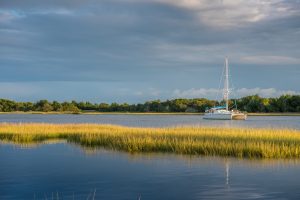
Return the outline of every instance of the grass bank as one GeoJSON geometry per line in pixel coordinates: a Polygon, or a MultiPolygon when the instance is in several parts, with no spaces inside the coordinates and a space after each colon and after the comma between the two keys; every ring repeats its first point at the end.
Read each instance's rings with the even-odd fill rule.
{"type": "Polygon", "coordinates": [[[300,158],[300,131],[284,129],[280,130],[267,129],[239,128],[194,127],[158,128],[140,128],[126,127],[111,125],[83,124],[0,124],[0,141],[11,142],[22,144],[26,144],[42,142],[49,140],[62,139],[84,146],[93,147],[103,147],[109,149],[131,152],[165,152],[181,154],[219,156],[227,156],[253,158],[300,158]]]}

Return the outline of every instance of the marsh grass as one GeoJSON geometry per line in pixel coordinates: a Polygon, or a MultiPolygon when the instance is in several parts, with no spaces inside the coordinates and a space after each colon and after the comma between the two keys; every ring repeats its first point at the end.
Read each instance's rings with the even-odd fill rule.
{"type": "Polygon", "coordinates": [[[87,147],[103,147],[108,149],[119,150],[129,152],[165,152],[181,154],[198,155],[223,156],[230,156],[244,158],[300,158],[300,130],[278,129],[235,128],[199,127],[185,127],[163,128],[141,128],[125,127],[113,125],[85,124],[36,124],[30,123],[28,124],[0,124],[0,140],[4,142],[13,142],[19,144],[28,144],[44,142],[50,140],[66,140],[87,147]]]}

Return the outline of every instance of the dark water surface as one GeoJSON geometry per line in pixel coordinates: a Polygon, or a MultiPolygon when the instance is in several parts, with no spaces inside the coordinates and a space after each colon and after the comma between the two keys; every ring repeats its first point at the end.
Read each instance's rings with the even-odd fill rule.
{"type": "Polygon", "coordinates": [[[153,127],[178,126],[186,125],[205,126],[239,127],[252,127],[275,128],[287,128],[300,129],[300,116],[249,116],[247,120],[233,120],[235,121],[227,120],[206,120],[201,118],[204,116],[198,115],[128,115],[116,114],[94,115],[83,115],[61,114],[52,114],[48,115],[42,114],[0,114],[0,122],[15,122],[19,123],[30,122],[57,123],[95,123],[114,124],[128,126],[153,127]]]}
{"type": "Polygon", "coordinates": [[[22,148],[8,144],[0,144],[0,199],[53,199],[57,199],[57,195],[61,199],[88,199],[131,200],[139,199],[143,200],[172,199],[292,199],[300,199],[300,160],[242,160],[229,158],[185,156],[165,154],[132,154],[101,150],[85,150],[75,145],[64,143],[55,144],[45,144],[31,148],[22,148]]]}

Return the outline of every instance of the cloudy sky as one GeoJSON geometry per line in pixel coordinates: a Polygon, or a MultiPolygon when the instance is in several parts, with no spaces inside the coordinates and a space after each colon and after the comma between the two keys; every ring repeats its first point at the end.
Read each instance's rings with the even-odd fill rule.
{"type": "Polygon", "coordinates": [[[258,93],[263,96],[276,96],[287,93],[300,94],[300,0],[294,0],[97,0],[0,0],[0,98],[34,101],[39,99],[60,100],[87,100],[95,102],[140,102],[153,99],[160,99],[204,97],[215,99],[223,66],[224,57],[228,55],[235,97],[258,93]]]}

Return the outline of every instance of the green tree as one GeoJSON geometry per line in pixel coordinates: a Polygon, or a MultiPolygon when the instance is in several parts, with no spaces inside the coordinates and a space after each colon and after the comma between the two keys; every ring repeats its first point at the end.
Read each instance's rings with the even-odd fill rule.
{"type": "Polygon", "coordinates": [[[58,102],[57,101],[53,101],[52,104],[53,111],[60,111],[62,109],[62,105],[58,102]]]}
{"type": "Polygon", "coordinates": [[[37,102],[36,101],[35,107],[37,111],[48,112],[53,110],[53,107],[51,105],[48,101],[49,100],[41,100],[37,102]]]}
{"type": "Polygon", "coordinates": [[[80,109],[75,105],[73,103],[65,102],[64,102],[60,105],[62,105],[61,110],[62,111],[66,111],[64,112],[68,111],[74,113],[80,113],[80,109]]]}
{"type": "Polygon", "coordinates": [[[100,103],[98,107],[100,112],[109,112],[110,110],[110,105],[106,103],[100,103]]]}

